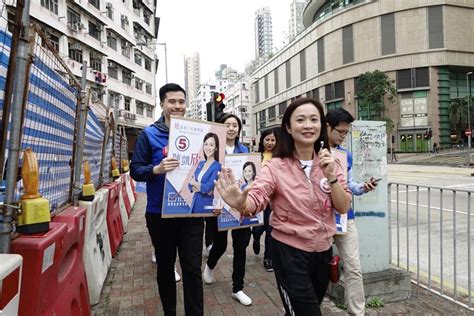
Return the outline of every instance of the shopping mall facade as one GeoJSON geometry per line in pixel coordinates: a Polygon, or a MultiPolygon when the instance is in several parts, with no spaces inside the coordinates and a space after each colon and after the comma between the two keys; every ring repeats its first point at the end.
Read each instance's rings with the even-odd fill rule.
{"type": "Polygon", "coordinates": [[[252,74],[253,83],[252,87],[254,106],[254,131],[256,135],[262,130],[280,125],[282,115],[290,101],[302,96],[314,97],[323,101],[327,109],[342,107],[348,110],[358,119],[366,119],[370,112],[358,108],[356,79],[362,74],[368,71],[380,70],[393,79],[397,89],[397,97],[394,103],[386,103],[385,116],[393,121],[394,148],[401,152],[426,151],[435,141],[443,147],[466,143],[467,113],[468,109],[467,96],[474,93],[474,74],[468,75],[474,68],[474,1],[460,0],[380,0],[376,1],[352,0],[311,0],[304,11],[305,30],[252,74]],[[430,130],[433,138],[427,141],[424,136],[430,130]]]}

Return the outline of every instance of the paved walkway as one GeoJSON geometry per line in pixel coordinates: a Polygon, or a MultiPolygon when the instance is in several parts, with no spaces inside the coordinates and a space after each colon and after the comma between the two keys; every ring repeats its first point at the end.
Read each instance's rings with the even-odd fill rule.
{"type": "MultiPolygon", "coordinates": [[[[93,309],[93,315],[163,315],[156,282],[156,265],[151,262],[152,247],[145,224],[144,211],[146,200],[145,194],[139,193],[137,203],[130,219],[127,233],[117,255],[113,260],[105,283],[100,302],[93,309]]],[[[232,249],[231,244],[231,238],[229,238],[228,252],[222,257],[217,266],[215,272],[216,282],[210,285],[204,284],[205,310],[205,315],[283,315],[282,305],[276,286],[274,274],[266,272],[262,265],[262,253],[258,256],[254,255],[251,246],[248,247],[248,253],[245,278],[246,282],[244,291],[252,298],[253,304],[247,308],[231,298],[232,249]]],[[[425,315],[474,315],[466,310],[452,303],[433,295],[419,287],[413,286],[412,298],[404,302],[390,303],[381,308],[368,310],[368,315],[384,315],[391,314],[404,315],[408,314],[425,315]]],[[[326,299],[323,303],[323,315],[346,315],[345,311],[337,307],[330,301],[326,299]]],[[[177,291],[177,315],[184,315],[182,288],[182,282],[178,282],[177,291]]]]}

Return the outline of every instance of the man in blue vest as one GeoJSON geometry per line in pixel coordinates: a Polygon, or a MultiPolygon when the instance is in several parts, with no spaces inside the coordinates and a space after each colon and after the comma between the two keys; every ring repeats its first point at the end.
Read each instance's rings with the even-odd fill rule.
{"type": "MultiPolygon", "coordinates": [[[[352,315],[365,315],[365,296],[361,269],[358,238],[358,233],[356,228],[354,211],[351,208],[348,213],[347,230],[346,234],[336,235],[334,239],[340,255],[342,259],[344,267],[345,293],[348,313],[352,315]]],[[[350,130],[350,125],[354,120],[353,116],[348,112],[341,108],[329,110],[326,115],[328,141],[331,148],[336,148],[347,152],[347,164],[348,168],[347,177],[347,183],[353,195],[361,195],[374,190],[376,186],[375,178],[371,178],[367,182],[359,183],[354,182],[352,175],[352,157],[351,153],[341,146],[350,130]]]]}
{"type": "Polygon", "coordinates": [[[130,167],[133,180],[147,182],[147,204],[145,216],[148,230],[155,250],[157,265],[157,280],[159,292],[165,315],[176,315],[176,286],[174,270],[177,250],[178,252],[183,275],[184,306],[186,315],[203,315],[203,289],[201,271],[203,235],[204,222],[202,218],[161,218],[165,176],[166,172],[172,171],[179,166],[179,160],[167,156],[167,149],[169,138],[170,116],[184,116],[186,108],[186,93],[182,87],[173,83],[169,83],[160,88],[159,94],[161,107],[163,112],[159,120],[142,131],[137,140],[130,167]]]}

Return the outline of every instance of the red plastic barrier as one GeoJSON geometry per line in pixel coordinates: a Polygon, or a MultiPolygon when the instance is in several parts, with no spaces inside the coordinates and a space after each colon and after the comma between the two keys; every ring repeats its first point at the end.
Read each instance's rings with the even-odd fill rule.
{"type": "Polygon", "coordinates": [[[107,210],[107,225],[112,256],[115,257],[118,248],[123,239],[124,231],[122,220],[120,212],[119,197],[120,183],[116,182],[112,182],[104,185],[103,187],[109,190],[107,210]]]}
{"type": "Polygon", "coordinates": [[[90,315],[90,305],[82,257],[84,238],[84,225],[85,208],[70,208],[63,213],[56,216],[50,224],[50,230],[46,233],[26,235],[12,241],[11,248],[12,253],[20,254],[23,258],[22,284],[21,289],[19,315],[29,316],[34,315],[90,315]],[[62,219],[68,223],[57,222],[62,219]]]}
{"type": "Polygon", "coordinates": [[[135,181],[130,177],[130,180],[132,189],[134,196],[136,202],[137,200],[136,184],[135,181]]]}
{"type": "Polygon", "coordinates": [[[126,184],[126,178],[125,174],[122,174],[119,181],[121,186],[122,194],[124,202],[128,217],[130,217],[131,211],[131,205],[130,200],[127,193],[126,184]]]}

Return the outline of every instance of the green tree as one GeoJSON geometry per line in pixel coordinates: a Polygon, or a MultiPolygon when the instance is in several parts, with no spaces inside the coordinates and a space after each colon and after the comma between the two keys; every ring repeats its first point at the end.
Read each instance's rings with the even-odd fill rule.
{"type": "MultiPolygon", "coordinates": [[[[449,108],[449,119],[451,126],[451,130],[456,132],[457,140],[459,140],[463,131],[468,127],[468,113],[467,98],[455,98],[451,100],[449,108]]],[[[471,108],[473,103],[473,98],[471,98],[470,104],[471,108]]],[[[471,125],[472,123],[472,112],[471,115],[471,125]]]]}
{"type": "Polygon", "coordinates": [[[390,133],[394,127],[393,121],[385,115],[386,106],[385,105],[385,96],[392,105],[395,101],[397,96],[397,92],[394,79],[393,81],[383,72],[376,70],[375,71],[363,73],[357,80],[357,84],[358,90],[357,94],[358,100],[359,112],[363,111],[367,113],[366,119],[371,120],[383,120],[387,122],[387,132],[390,133]]]}

